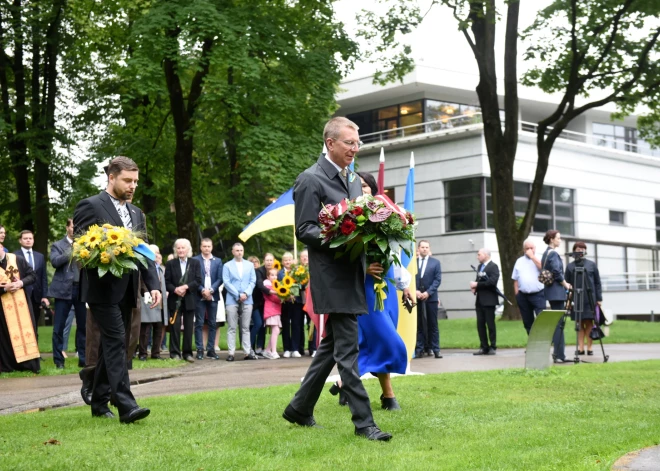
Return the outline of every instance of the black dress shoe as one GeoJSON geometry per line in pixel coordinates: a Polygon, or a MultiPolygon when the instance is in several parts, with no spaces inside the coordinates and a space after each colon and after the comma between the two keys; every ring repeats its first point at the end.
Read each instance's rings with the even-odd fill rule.
{"type": "Polygon", "coordinates": [[[62,364],[56,364],[56,369],[64,369],[64,365],[62,364]]]}
{"type": "Polygon", "coordinates": [[[385,397],[381,394],[380,398],[381,402],[381,408],[387,410],[401,410],[401,408],[396,398],[387,398],[385,397]]]}
{"type": "Polygon", "coordinates": [[[289,404],[283,413],[282,417],[291,423],[305,427],[324,428],[315,423],[314,416],[307,416],[303,415],[298,412],[289,404]]]}
{"type": "Polygon", "coordinates": [[[206,355],[207,357],[212,359],[219,360],[220,357],[219,357],[215,351],[208,351],[206,355]]]}
{"type": "Polygon", "coordinates": [[[105,410],[107,411],[99,412],[92,412],[92,416],[95,417],[97,417],[111,419],[115,418],[115,415],[109,410],[105,410]]]}
{"type": "Polygon", "coordinates": [[[489,348],[486,354],[489,355],[496,355],[496,349],[494,348],[489,348]]]}
{"type": "Polygon", "coordinates": [[[578,350],[578,355],[585,355],[585,351],[583,350],[578,350]]]}
{"type": "Polygon", "coordinates": [[[165,359],[160,356],[151,356],[150,358],[153,360],[163,360],[165,359]]]}
{"type": "Polygon", "coordinates": [[[80,368],[84,368],[85,366],[85,362],[83,361],[79,361],[78,363],[78,367],[80,368]]]}
{"type": "Polygon", "coordinates": [[[475,355],[486,355],[488,354],[488,350],[484,349],[481,349],[476,352],[472,354],[475,355]]]}
{"type": "Polygon", "coordinates": [[[226,361],[231,362],[233,362],[235,360],[234,355],[229,355],[226,360],[226,361]]]}
{"type": "Polygon", "coordinates": [[[370,440],[377,441],[389,441],[393,436],[389,433],[381,431],[376,425],[368,427],[360,428],[355,428],[355,435],[364,437],[370,440]]]}
{"type": "Polygon", "coordinates": [[[553,361],[555,363],[569,363],[570,361],[568,359],[564,358],[554,358],[553,361]]]}
{"type": "Polygon", "coordinates": [[[145,355],[141,355],[140,357],[139,355],[139,360],[142,361],[147,361],[147,356],[145,355]]]}
{"type": "Polygon", "coordinates": [[[423,356],[423,351],[420,350],[416,350],[414,356],[416,358],[422,358],[423,356]]]}
{"type": "Polygon", "coordinates": [[[339,395],[338,402],[340,406],[344,406],[348,405],[348,400],[347,396],[339,385],[338,382],[335,382],[328,391],[334,396],[339,395]]]}
{"type": "Polygon", "coordinates": [[[194,363],[195,360],[193,359],[192,355],[185,355],[183,359],[188,362],[190,363],[194,363]]]}
{"type": "Polygon", "coordinates": [[[93,383],[91,381],[83,380],[83,384],[81,388],[81,396],[86,405],[91,405],[92,399],[92,387],[93,383]]]}
{"type": "Polygon", "coordinates": [[[587,350],[587,355],[589,356],[593,356],[594,352],[593,354],[593,350],[587,350]]]}
{"type": "Polygon", "coordinates": [[[130,411],[126,414],[120,416],[120,422],[122,423],[129,424],[147,417],[150,413],[150,409],[146,408],[136,407],[130,411]]]}
{"type": "Polygon", "coordinates": [[[202,360],[204,359],[204,355],[202,350],[198,350],[197,352],[196,359],[198,360],[202,360]]]}
{"type": "Polygon", "coordinates": [[[180,360],[182,359],[180,355],[172,355],[174,356],[170,356],[170,359],[176,360],[180,360]]]}
{"type": "Polygon", "coordinates": [[[245,356],[244,360],[256,360],[258,359],[256,355],[252,352],[251,352],[246,356],[245,356]]]}
{"type": "Polygon", "coordinates": [[[434,356],[436,359],[440,359],[444,357],[439,353],[441,352],[434,352],[434,356]]]}

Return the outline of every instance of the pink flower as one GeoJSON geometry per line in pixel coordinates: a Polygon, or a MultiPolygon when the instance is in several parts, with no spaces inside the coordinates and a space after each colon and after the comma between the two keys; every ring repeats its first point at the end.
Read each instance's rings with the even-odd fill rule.
{"type": "Polygon", "coordinates": [[[386,220],[392,213],[392,210],[391,210],[387,208],[380,208],[369,216],[369,220],[372,222],[382,222],[386,220]]]}

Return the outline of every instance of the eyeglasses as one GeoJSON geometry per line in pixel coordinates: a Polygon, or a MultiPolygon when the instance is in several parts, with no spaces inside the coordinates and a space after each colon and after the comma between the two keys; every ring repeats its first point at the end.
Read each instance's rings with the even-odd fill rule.
{"type": "Polygon", "coordinates": [[[358,150],[365,144],[361,141],[345,140],[340,140],[335,138],[331,138],[334,140],[338,140],[342,142],[346,145],[352,150],[354,149],[358,150]]]}

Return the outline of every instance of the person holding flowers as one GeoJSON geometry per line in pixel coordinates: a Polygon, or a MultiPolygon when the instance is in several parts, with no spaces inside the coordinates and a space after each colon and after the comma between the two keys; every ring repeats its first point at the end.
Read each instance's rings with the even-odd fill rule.
{"type": "MultiPolygon", "coordinates": [[[[391,382],[391,373],[405,374],[408,360],[406,346],[397,331],[399,309],[396,289],[402,290],[404,298],[412,299],[409,288],[411,277],[408,271],[393,263],[385,274],[381,264],[370,260],[367,255],[368,266],[365,287],[369,310],[368,315],[358,317],[359,341],[358,369],[361,374],[369,372],[378,378],[382,391],[380,398],[382,408],[386,410],[399,410],[400,406],[394,394],[391,382]],[[376,309],[376,303],[374,285],[382,282],[386,283],[388,296],[383,300],[383,309],[376,309]]],[[[379,192],[374,177],[368,172],[358,172],[362,185],[363,195],[375,195],[379,192]]],[[[346,405],[347,399],[343,393],[340,380],[330,388],[331,395],[339,395],[339,405],[346,405]]]]}
{"type": "Polygon", "coordinates": [[[356,198],[362,194],[360,181],[356,174],[348,169],[360,147],[358,126],[346,118],[338,117],[326,122],[323,137],[328,152],[319,156],[317,162],[298,176],[294,188],[295,214],[295,230],[297,238],[308,246],[311,293],[315,311],[330,314],[325,326],[326,337],[321,342],[298,391],[283,412],[283,418],[290,422],[301,426],[316,427],[313,412],[326,380],[333,368],[337,366],[352,415],[356,435],[372,440],[385,441],[392,439],[392,434],[381,431],[374,421],[368,395],[363,385],[357,368],[358,344],[358,316],[368,312],[364,286],[365,272],[365,258],[363,252],[354,258],[323,241],[319,224],[319,209],[326,205],[336,205],[347,199],[356,198]]]}
{"type": "Polygon", "coordinates": [[[278,280],[281,286],[285,287],[290,294],[289,299],[283,301],[282,310],[282,338],[284,351],[283,358],[300,358],[304,352],[304,344],[300,344],[303,333],[304,314],[302,309],[303,303],[300,291],[302,286],[296,283],[294,272],[296,267],[293,264],[293,255],[289,252],[285,252],[282,256],[282,268],[278,274],[278,280]]]}
{"type": "Polygon", "coordinates": [[[137,186],[139,169],[133,160],[126,157],[116,157],[111,160],[107,168],[108,181],[106,189],[98,195],[80,201],[74,211],[74,232],[83,235],[74,242],[74,256],[82,265],[80,276],[80,301],[87,303],[100,331],[101,340],[94,374],[91,404],[92,415],[96,417],[114,418],[108,404],[112,395],[122,423],[130,423],[148,417],[150,410],[138,406],[130,389],[126,353],[126,329],[130,328],[132,311],[138,297],[138,269],[151,295],[153,309],[161,300],[160,286],[154,262],[149,258],[136,255],[139,242],[132,231],[145,231],[146,222],[141,210],[128,202],[132,200],[137,186]]]}
{"type": "Polygon", "coordinates": [[[278,284],[278,269],[272,268],[268,270],[267,279],[263,281],[264,288],[270,289],[268,293],[263,293],[264,301],[264,318],[265,326],[271,328],[271,335],[269,343],[262,355],[268,359],[279,359],[280,357],[277,351],[277,341],[281,327],[281,315],[282,303],[280,298],[274,289],[278,284]]]}

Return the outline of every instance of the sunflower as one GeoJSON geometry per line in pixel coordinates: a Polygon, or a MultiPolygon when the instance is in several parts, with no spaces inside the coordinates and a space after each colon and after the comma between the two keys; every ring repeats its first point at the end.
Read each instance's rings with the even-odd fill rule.
{"type": "Polygon", "coordinates": [[[290,289],[284,286],[280,286],[276,291],[277,291],[278,296],[283,297],[288,297],[290,294],[290,289]]]}
{"type": "Polygon", "coordinates": [[[291,276],[287,275],[282,279],[282,283],[285,287],[290,288],[295,282],[295,281],[291,276]]]}
{"type": "Polygon", "coordinates": [[[101,237],[100,234],[93,233],[89,233],[87,237],[88,241],[87,240],[87,245],[92,249],[97,247],[101,241],[101,237]]]}
{"type": "Polygon", "coordinates": [[[280,288],[280,284],[278,280],[274,280],[272,284],[274,292],[275,291],[276,291],[280,288]]]}
{"type": "Polygon", "coordinates": [[[282,267],[281,262],[276,259],[275,259],[273,264],[273,268],[278,269],[276,270],[280,271],[282,267]]]}
{"type": "Polygon", "coordinates": [[[123,243],[125,235],[120,231],[112,229],[109,229],[106,234],[106,237],[109,243],[113,245],[119,245],[123,243]]]}

